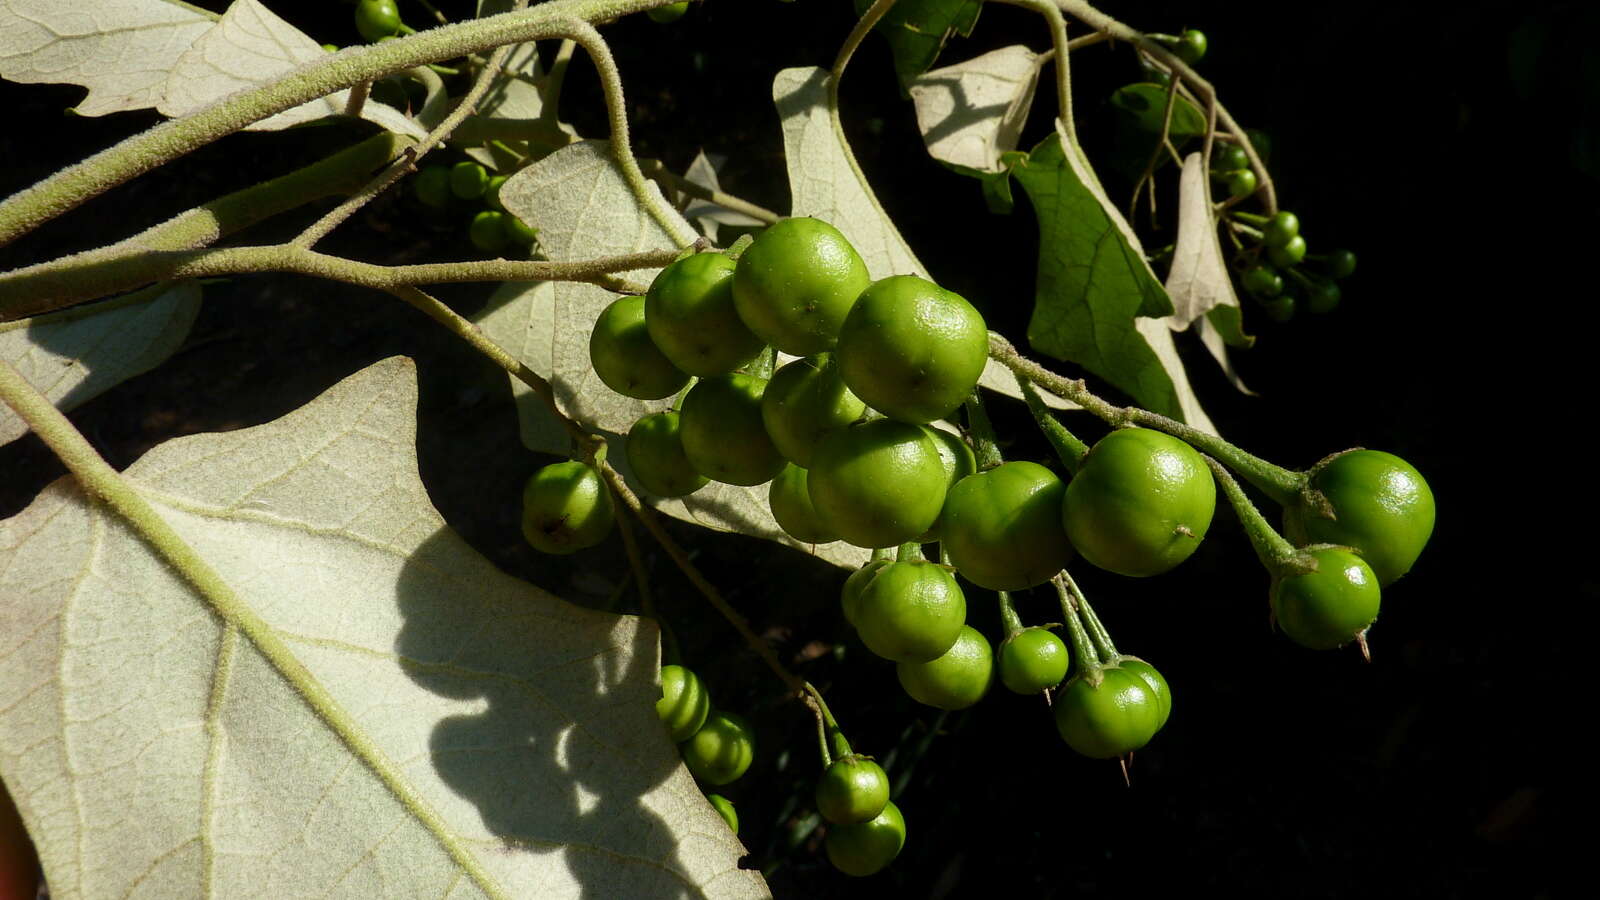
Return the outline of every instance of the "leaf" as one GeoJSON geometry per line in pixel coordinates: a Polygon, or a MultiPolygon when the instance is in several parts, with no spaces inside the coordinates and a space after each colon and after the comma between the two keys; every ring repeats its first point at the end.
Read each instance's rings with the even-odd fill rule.
{"type": "Polygon", "coordinates": [[[1217,221],[1210,196],[1209,181],[1200,153],[1191,153],[1185,158],[1179,186],[1178,229],[1172,261],[1165,286],[1174,308],[1169,323],[1174,331],[1185,331],[1192,322],[1219,307],[1240,307],[1217,235],[1217,221]]]}
{"type": "MultiPolygon", "coordinates": [[[[1161,134],[1166,113],[1168,88],[1159,84],[1146,82],[1130,84],[1116,90],[1111,97],[1112,105],[1127,115],[1140,130],[1153,135],[1161,134]]],[[[1206,118],[1200,110],[1182,96],[1174,99],[1171,122],[1167,132],[1176,143],[1203,134],[1206,129],[1206,118]]]]}
{"type": "Polygon", "coordinates": [[[1075,153],[1062,152],[1066,143],[1058,130],[1044,141],[1012,172],[1033,203],[1040,229],[1040,251],[1035,306],[1028,330],[1029,341],[1037,351],[1082,365],[1132,396],[1142,407],[1168,415],[1183,415],[1176,383],[1182,370],[1174,355],[1164,362],[1136,320],[1142,317],[1160,318],[1172,314],[1171,302],[1150,269],[1139,241],[1075,153]]]}
{"type": "MultiPolygon", "coordinates": [[[[791,191],[793,216],[814,216],[839,228],[862,257],[873,280],[900,274],[912,274],[933,280],[892,223],[857,168],[828,108],[828,71],[814,66],[781,70],[774,80],[773,94],[782,126],[786,164],[791,191]]],[[[1018,399],[1021,394],[1010,371],[990,359],[979,381],[984,387],[1018,399]]],[[[1045,400],[1058,408],[1077,408],[1049,395],[1045,400]]]]}
{"type": "Polygon", "coordinates": [[[174,0],[125,0],[94,3],[57,0],[0,0],[0,77],[22,83],[74,83],[88,88],[88,95],[73,109],[78,115],[92,116],[151,107],[160,102],[166,90],[167,74],[193,42],[212,27],[218,15],[174,0]]]}
{"type": "MultiPolygon", "coordinates": [[[[633,483],[621,439],[640,416],[670,406],[670,401],[640,401],[618,395],[605,386],[592,371],[587,345],[596,318],[617,297],[598,286],[568,282],[510,283],[497,290],[476,320],[486,334],[550,382],[564,412],[587,427],[606,433],[613,443],[609,458],[633,483]]],[[[500,189],[505,207],[539,230],[541,246],[552,261],[585,260],[676,245],[638,203],[614,163],[607,142],[585,141],[565,147],[511,177],[500,189]]],[[[766,485],[750,488],[712,483],[689,497],[663,500],[655,506],[663,513],[718,530],[733,530],[810,550],[781,533],[767,506],[766,485]]],[[[524,444],[539,452],[566,454],[572,449],[566,432],[535,394],[513,378],[524,444]]],[[[840,542],[816,547],[816,555],[841,565],[858,566],[868,553],[840,542]]],[[[632,272],[630,277],[647,284],[659,270],[632,272]]]]}
{"type": "MultiPolygon", "coordinates": [[[[680,203],[684,217],[696,223],[702,233],[715,244],[724,245],[719,238],[720,225],[728,225],[743,229],[760,228],[764,222],[750,215],[732,210],[710,201],[682,196],[680,203]]],[[[713,191],[721,190],[716,170],[726,158],[719,156],[713,161],[702,149],[697,154],[684,175],[685,180],[713,191]]]]}
{"type": "MultiPolygon", "coordinates": [[[[895,60],[895,68],[902,88],[907,88],[915,77],[926,71],[933,65],[945,43],[952,34],[970,35],[980,12],[981,0],[900,0],[877,24],[873,30],[883,35],[889,44],[895,60]]],[[[855,0],[855,11],[859,17],[872,5],[873,0],[855,0]]]]}
{"type": "Polygon", "coordinates": [[[1194,328],[1199,335],[1205,348],[1219,366],[1232,385],[1243,394],[1258,397],[1258,393],[1247,386],[1235,369],[1227,351],[1228,345],[1227,338],[1214,323],[1216,318],[1215,313],[1232,312],[1232,318],[1238,319],[1237,310],[1219,306],[1212,314],[1196,321],[1194,328]]]}
{"type": "MultiPolygon", "coordinates": [[[[200,308],[201,292],[196,282],[184,281],[158,290],[139,292],[146,297],[106,310],[103,304],[30,319],[0,323],[0,358],[10,363],[61,410],[71,410],[129,378],[150,370],[170,356],[187,336],[200,308]]],[[[0,403],[0,445],[28,432],[28,425],[8,407],[0,403]]]]}
{"type": "Polygon", "coordinates": [[[1134,320],[1138,334],[1144,338],[1165,373],[1170,377],[1173,392],[1179,404],[1175,413],[1166,413],[1202,431],[1214,434],[1218,431],[1202,407],[1189,381],[1186,370],[1177,352],[1172,332],[1166,320],[1140,317],[1134,320]]]}
{"type": "Polygon", "coordinates": [[[1014,150],[1031,106],[1038,79],[1038,55],[1021,44],[996,50],[959,64],[931,71],[915,79],[909,87],[919,126],[930,155],[939,161],[987,173],[1004,172],[1001,156],[1014,150]]]}
{"type": "Polygon", "coordinates": [[[416,387],[413,363],[396,357],[359,372],[298,411],[253,429],[172,439],[125,471],[124,479],[233,591],[233,601],[199,593],[114,514],[63,477],[0,529],[0,770],[38,843],[54,897],[343,896],[391,897],[766,896],[758,874],[736,868],[742,849],[695,786],[655,714],[659,637],[648,621],[577,608],[496,569],[447,528],[426,497],[415,459],[416,387]]]}
{"type": "MultiPolygon", "coordinates": [[[[157,107],[163,115],[177,117],[194,112],[236,92],[269,83],[298,66],[328,56],[319,43],[280,18],[256,0],[234,0],[218,24],[198,38],[179,58],[167,78],[165,95],[157,107]]],[[[279,130],[321,118],[343,115],[351,92],[345,90],[282,112],[247,126],[247,130],[279,130]]],[[[427,134],[421,126],[393,108],[368,99],[360,116],[390,131],[420,138],[427,134]]]]}

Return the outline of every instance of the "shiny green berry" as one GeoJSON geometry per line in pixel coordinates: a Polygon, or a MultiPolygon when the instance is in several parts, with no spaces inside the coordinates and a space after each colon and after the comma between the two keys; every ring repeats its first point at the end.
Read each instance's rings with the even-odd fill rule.
{"type": "Polygon", "coordinates": [[[1320,464],[1312,471],[1310,484],[1327,501],[1330,518],[1313,506],[1300,502],[1285,508],[1285,535],[1297,544],[1324,543],[1352,547],[1360,553],[1385,588],[1410,570],[1431,536],[1435,520],[1435,501],[1431,488],[1415,468],[1399,457],[1382,451],[1361,449],[1340,454],[1320,464]]]}
{"type": "Polygon", "coordinates": [[[1377,576],[1361,557],[1343,548],[1321,545],[1307,551],[1317,564],[1317,571],[1279,578],[1273,584],[1270,597],[1274,618],[1279,628],[1294,642],[1310,649],[1333,649],[1363,636],[1379,613],[1381,590],[1377,576]]]}
{"type": "Polygon", "coordinates": [[[1057,686],[1066,676],[1069,665],[1069,653],[1063,641],[1051,631],[1041,627],[1029,627],[1009,636],[1001,643],[998,653],[1001,682],[1011,691],[1026,695],[1037,694],[1057,686]]]}
{"type": "Polygon", "coordinates": [[[855,824],[869,821],[877,817],[889,803],[890,783],[888,776],[879,764],[867,757],[852,754],[834,760],[819,777],[815,791],[815,797],[818,810],[826,821],[841,825],[855,824]]]}
{"type": "Polygon", "coordinates": [[[662,666],[660,674],[662,695],[656,704],[656,712],[667,727],[673,742],[682,742],[694,734],[704,723],[710,711],[710,698],[703,682],[694,672],[680,665],[670,664],[662,666]]]}

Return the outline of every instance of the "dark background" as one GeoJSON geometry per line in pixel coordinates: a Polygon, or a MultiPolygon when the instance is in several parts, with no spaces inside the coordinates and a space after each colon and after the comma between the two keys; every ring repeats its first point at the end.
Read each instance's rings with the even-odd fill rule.
{"type": "MultiPolygon", "coordinates": [[[[1597,17],[1588,4],[1520,3],[1107,3],[1104,10],[1148,31],[1204,27],[1212,50],[1200,66],[1241,124],[1269,131],[1281,204],[1299,213],[1313,252],[1347,245],[1361,256],[1339,311],[1278,326],[1247,310],[1258,345],[1235,359],[1258,398],[1234,393],[1203,352],[1183,341],[1199,395],[1227,437],[1276,462],[1300,467],[1350,445],[1387,449],[1412,461],[1432,483],[1441,517],[1431,545],[1411,573],[1386,593],[1369,666],[1352,651],[1304,652],[1268,630],[1265,577],[1226,510],[1198,554],[1173,574],[1139,582],[1080,566],[1079,578],[1125,650],[1152,660],[1172,683],[1176,711],[1163,733],[1137,756],[1129,789],[1113,764],[1079,759],[1060,742],[1041,701],[998,691],[972,711],[939,718],[902,696],[890,667],[862,649],[835,612],[840,571],[762,542],[677,527],[708,573],[801,674],[824,688],[855,744],[910,776],[897,800],[908,819],[909,845],[889,872],[858,882],[833,873],[805,821],[816,750],[808,719],[658,554],[650,553],[664,614],[720,704],[754,719],[762,742],[754,769],[726,792],[741,810],[741,835],[778,896],[1103,896],[1214,889],[1245,896],[1556,897],[1580,837],[1559,822],[1578,811],[1567,787],[1586,690],[1559,673],[1578,645],[1568,608],[1595,600],[1593,575],[1557,576],[1543,508],[1588,494],[1567,453],[1526,450],[1548,383],[1530,358],[1559,353],[1549,335],[1594,294],[1571,277],[1596,233],[1597,17]]],[[[279,417],[370,362],[398,353],[417,358],[422,386],[421,472],[446,520],[500,566],[580,603],[610,605],[623,564],[616,540],[571,559],[542,558],[520,542],[515,497],[540,460],[520,448],[505,376],[420,316],[380,295],[302,279],[254,276],[213,284],[190,340],[169,363],[82,406],[71,418],[119,468],[173,435],[239,427],[279,417]]],[[[605,28],[627,83],[636,149],[682,172],[698,149],[725,155],[724,188],[781,212],[788,204],[770,77],[784,65],[828,65],[853,20],[846,0],[710,0],[670,27],[633,17],[605,28]]],[[[1022,338],[1038,241],[1024,193],[1009,218],[987,213],[976,183],[945,172],[925,155],[881,39],[865,43],[844,82],[846,130],[884,205],[937,280],[981,305],[994,328],[1022,338]]],[[[0,268],[99,245],[351,141],[361,125],[231,137],[115,192],[0,250],[0,268]]],[[[17,124],[0,137],[0,196],[155,122],[150,112],[91,119],[63,116],[81,88],[0,83],[0,96],[17,124]]],[[[471,256],[462,222],[427,217],[405,197],[385,196],[320,246],[332,252],[388,264],[471,256]]],[[[1092,155],[1105,150],[1109,91],[1139,75],[1130,50],[1100,46],[1073,56],[1079,126],[1092,155]]],[[[0,449],[0,516],[15,513],[63,469],[31,435],[0,449]]],[[[1042,51],[1049,43],[1033,14],[991,3],[972,38],[952,41],[942,64],[1021,40],[1042,51]]],[[[344,5],[271,4],[319,41],[355,41],[344,5]]],[[[606,133],[592,70],[580,61],[568,83],[569,116],[586,136],[606,133]]],[[[993,408],[1013,459],[1046,457],[1019,403],[993,408]]],[[[257,227],[235,242],[284,240],[311,214],[257,227]]],[[[438,293],[469,314],[490,287],[454,286],[438,293]]],[[[1023,148],[1046,134],[1053,96],[1043,89],[1023,148]]],[[[971,622],[995,638],[993,604],[974,592],[971,622]]],[[[1053,622],[1050,596],[1021,597],[1024,619],[1053,622]]],[[[1103,431],[1081,414],[1067,421],[1089,440],[1103,431]]]]}

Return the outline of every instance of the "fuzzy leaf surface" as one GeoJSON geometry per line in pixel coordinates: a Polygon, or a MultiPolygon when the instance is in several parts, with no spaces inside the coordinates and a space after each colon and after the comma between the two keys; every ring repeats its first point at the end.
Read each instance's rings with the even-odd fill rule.
{"type": "Polygon", "coordinates": [[[656,716],[658,638],[648,621],[584,610],[498,571],[446,527],[424,493],[415,458],[416,384],[412,362],[394,357],[349,377],[306,406],[262,427],[169,440],[129,467],[122,477],[228,586],[202,594],[117,516],[63,477],[0,528],[0,770],[39,846],[55,897],[390,897],[767,896],[758,875],[736,868],[742,848],[695,786],[656,716]]]}
{"type": "Polygon", "coordinates": [[[1038,55],[1023,45],[1015,45],[986,53],[963,63],[930,71],[912,81],[909,89],[922,135],[931,156],[942,162],[991,174],[1006,170],[1000,156],[1014,150],[1031,107],[1038,80],[1038,55]]]}

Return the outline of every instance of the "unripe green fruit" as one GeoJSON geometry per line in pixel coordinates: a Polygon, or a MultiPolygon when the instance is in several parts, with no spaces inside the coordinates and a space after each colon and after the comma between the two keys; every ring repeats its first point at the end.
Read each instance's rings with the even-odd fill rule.
{"type": "Polygon", "coordinates": [[[686,740],[702,727],[710,711],[710,698],[703,682],[694,672],[680,665],[669,664],[662,667],[660,672],[662,695],[656,704],[656,712],[667,727],[674,743],[686,740]]]}
{"type": "Polygon", "coordinates": [[[1430,487],[1417,470],[1401,458],[1386,452],[1362,449],[1340,454],[1318,466],[1312,473],[1310,485],[1321,492],[1331,506],[1335,519],[1326,518],[1299,502],[1285,509],[1285,535],[1298,545],[1321,543],[1349,546],[1359,552],[1385,588],[1410,570],[1431,536],[1435,520],[1435,501],[1430,487]]]}
{"type": "Polygon", "coordinates": [[[882,568],[892,564],[890,560],[882,559],[870,561],[850,575],[841,589],[841,610],[846,620],[854,627],[860,605],[860,597],[865,588],[882,568]]]}
{"type": "Polygon", "coordinates": [[[1139,673],[1111,665],[1102,670],[1103,681],[1095,688],[1081,675],[1075,676],[1054,696],[1053,710],[1058,731],[1072,749],[1091,758],[1107,759],[1121,756],[1145,746],[1158,730],[1161,717],[1159,698],[1139,673]]]}
{"type": "Polygon", "coordinates": [[[544,553],[567,554],[596,545],[608,535],[613,525],[615,516],[611,494],[598,472],[584,462],[570,461],[545,466],[529,478],[523,492],[522,532],[530,545],[544,553]]]}
{"type": "Polygon", "coordinates": [[[510,178],[506,175],[495,175],[490,177],[482,197],[486,205],[492,210],[500,212],[507,212],[499,199],[499,192],[502,185],[510,178]]]}
{"type": "Polygon", "coordinates": [[[731,801],[719,794],[706,794],[707,799],[735,835],[739,833],[739,821],[736,810],[731,801]]]}
{"type": "Polygon", "coordinates": [[[1297,310],[1297,302],[1295,297],[1289,294],[1282,294],[1276,297],[1260,299],[1261,307],[1272,321],[1282,324],[1292,320],[1297,310]]]}
{"type": "Polygon", "coordinates": [[[816,804],[823,818],[834,824],[845,825],[867,822],[877,817],[889,803],[890,781],[880,765],[867,757],[851,754],[834,760],[819,777],[815,791],[816,804]]]}
{"type": "Polygon", "coordinates": [[[784,532],[802,543],[820,544],[834,542],[840,538],[825,522],[812,505],[808,489],[808,470],[790,463],[772,480],[768,493],[769,507],[775,519],[784,532]]]}
{"type": "Polygon", "coordinates": [[[843,429],[863,415],[866,405],[848,389],[839,375],[836,363],[831,355],[794,360],[780,368],[769,381],[762,398],[762,412],[764,424],[774,444],[785,457],[802,467],[810,467],[817,446],[826,435],[843,429]]]}
{"type": "Polygon", "coordinates": [[[1280,210],[1267,220],[1263,228],[1263,241],[1268,248],[1283,247],[1293,238],[1299,235],[1300,224],[1297,215],[1291,212],[1280,210]]]}
{"type": "Polygon", "coordinates": [[[1245,271],[1241,277],[1241,282],[1246,291],[1258,298],[1270,298],[1275,297],[1282,293],[1284,283],[1281,275],[1272,268],[1265,266],[1255,266],[1245,271]]]}
{"type": "Polygon", "coordinates": [[[1212,474],[1200,454],[1182,440],[1151,429],[1127,428],[1113,431],[1097,443],[1084,458],[1078,472],[1066,486],[1061,522],[1068,538],[1082,558],[1107,571],[1142,578],[1168,571],[1193,554],[1208,530],[1215,508],[1216,489],[1212,474]]]}
{"type": "Polygon", "coordinates": [[[1213,172],[1221,174],[1247,169],[1250,165],[1248,155],[1241,145],[1229,143],[1219,143],[1213,147],[1211,165],[1213,172]]]}
{"type": "Polygon", "coordinates": [[[1170,688],[1164,676],[1149,663],[1137,657],[1123,655],[1117,660],[1116,665],[1123,670],[1132,672],[1142,678],[1156,696],[1158,709],[1157,728],[1158,732],[1165,725],[1170,715],[1172,704],[1170,688]]]}
{"type": "Polygon", "coordinates": [[[713,480],[741,486],[752,486],[769,482],[788,464],[767,436],[761,414],[761,397],[766,381],[755,376],[734,373],[700,380],[688,391],[682,403],[680,417],[680,435],[686,456],[697,472],[713,480]]]}
{"type": "Polygon", "coordinates": [[[947,653],[959,637],[965,624],[967,606],[963,593],[953,576],[943,567],[928,561],[893,562],[881,568],[859,591],[853,622],[864,644],[878,656],[897,662],[929,662],[947,653]]]}
{"type": "Polygon", "coordinates": [[[725,374],[754,359],[766,345],[744,325],[735,308],[732,291],[735,262],[723,253],[697,253],[670,264],[657,275],[646,295],[646,321],[651,337],[659,348],[680,370],[703,377],[725,374]]]}
{"type": "Polygon", "coordinates": [[[734,713],[714,709],[708,715],[703,725],[680,747],[683,758],[691,773],[702,783],[718,786],[732,782],[744,774],[754,758],[754,733],[747,721],[734,713]]]}
{"type": "Polygon", "coordinates": [[[814,507],[842,538],[857,546],[873,548],[897,547],[923,533],[937,520],[944,500],[945,473],[935,443],[921,427],[887,419],[877,419],[830,434],[817,448],[807,480],[814,507]]]}
{"type": "Polygon", "coordinates": [[[830,827],[825,840],[825,849],[831,863],[842,873],[857,877],[865,877],[876,873],[890,864],[904,846],[906,835],[905,821],[897,806],[891,801],[886,804],[882,812],[868,822],[830,827]]]}
{"type": "Polygon", "coordinates": [[[354,12],[354,19],[357,30],[366,41],[375,43],[385,37],[394,35],[400,30],[401,18],[395,0],[360,0],[354,12]]]}
{"type": "Polygon", "coordinates": [[[1350,642],[1366,632],[1378,616],[1381,592],[1377,577],[1362,558],[1342,548],[1324,547],[1308,551],[1318,564],[1316,572],[1284,577],[1274,581],[1270,596],[1272,610],[1279,628],[1294,642],[1310,649],[1332,649],[1350,642]]]}
{"type": "Polygon", "coordinates": [[[962,576],[973,583],[989,589],[1015,591],[1045,583],[1073,557],[1073,548],[1061,524],[1061,507],[1066,487],[1053,472],[1035,463],[1016,460],[966,478],[950,489],[943,509],[942,546],[962,576]]]}
{"type": "Polygon", "coordinates": [[[1205,56],[1208,48],[1207,36],[1201,31],[1194,29],[1190,29],[1183,32],[1179,37],[1173,49],[1175,54],[1187,64],[1192,66],[1205,56]]]}
{"type": "Polygon", "coordinates": [[[647,11],[648,17],[653,21],[663,24],[674,22],[681,18],[687,13],[689,6],[688,0],[682,1],[651,9],[647,11]]]}
{"type": "Polygon", "coordinates": [[[675,367],[651,340],[645,321],[645,299],[641,296],[624,296],[608,305],[597,318],[589,342],[590,357],[595,373],[608,388],[624,396],[645,400],[654,400],[672,396],[689,383],[689,376],[675,367]]]}
{"type": "Polygon", "coordinates": [[[449,207],[453,195],[450,186],[450,168],[442,165],[429,165],[417,173],[412,182],[413,193],[419,202],[432,209],[441,210],[449,207]]]}
{"type": "Polygon", "coordinates": [[[842,322],[860,294],[871,281],[866,266],[844,235],[831,225],[818,219],[801,217],[781,220],[761,233],[739,258],[732,291],[739,317],[762,341],[792,355],[809,356],[834,348],[842,322]]]}
{"type": "Polygon", "coordinates": [[[531,247],[537,241],[537,229],[525,223],[512,213],[507,212],[502,215],[501,221],[506,238],[512,245],[523,248],[531,247]]]}
{"type": "Polygon", "coordinates": [[[988,359],[988,332],[981,314],[964,298],[916,276],[894,276],[874,283],[861,293],[839,331],[837,356],[843,380],[860,399],[890,418],[920,425],[954,412],[971,393],[988,359]]]}
{"type": "Polygon", "coordinates": [[[481,164],[471,161],[463,161],[455,164],[451,169],[451,191],[457,197],[463,199],[475,199],[481,197],[487,188],[490,178],[487,171],[481,164]]]}
{"type": "Polygon", "coordinates": [[[505,214],[489,210],[485,210],[476,214],[469,225],[469,239],[480,251],[489,254],[498,254],[506,246],[506,236],[502,221],[505,214]]]}
{"type": "Polygon", "coordinates": [[[1287,240],[1282,246],[1269,247],[1267,254],[1269,261],[1276,267],[1285,269],[1293,267],[1304,259],[1308,249],[1305,239],[1299,235],[1295,235],[1287,240]]]}
{"type": "Polygon", "coordinates": [[[1306,304],[1309,311],[1315,314],[1326,314],[1337,307],[1341,299],[1341,291],[1337,284],[1329,281],[1316,281],[1308,290],[1306,304]]]}
{"type": "Polygon", "coordinates": [[[706,484],[708,479],[695,470],[684,452],[680,431],[680,414],[672,410],[643,416],[635,423],[628,433],[625,449],[629,465],[638,481],[649,493],[663,497],[687,496],[706,484]]]}
{"type": "Polygon", "coordinates": [[[919,703],[947,710],[963,709],[974,705],[986,694],[993,679],[993,651],[986,638],[971,626],[963,626],[956,641],[945,654],[929,662],[917,663],[902,662],[897,664],[897,676],[906,693],[919,703]]]}
{"type": "Polygon", "coordinates": [[[1010,635],[1001,643],[998,653],[1001,682],[1011,691],[1023,695],[1037,694],[1057,686],[1066,676],[1070,659],[1068,649],[1060,638],[1052,632],[1042,627],[1030,627],[1010,635]]]}
{"type": "MultiPolygon", "coordinates": [[[[964,478],[976,473],[976,460],[972,449],[961,436],[932,426],[922,426],[936,444],[946,475],[946,492],[964,478]]],[[[930,543],[940,541],[942,533],[943,511],[930,528],[916,539],[918,543],[930,543]]]]}
{"type": "Polygon", "coordinates": [[[1326,262],[1329,274],[1332,278],[1341,280],[1350,276],[1354,273],[1357,261],[1356,254],[1346,249],[1336,249],[1328,254],[1326,262]]]}
{"type": "Polygon", "coordinates": [[[1226,177],[1225,182],[1230,197],[1234,199],[1242,199],[1254,193],[1258,186],[1258,181],[1254,172],[1249,169],[1239,169],[1229,172],[1226,177]]]}

